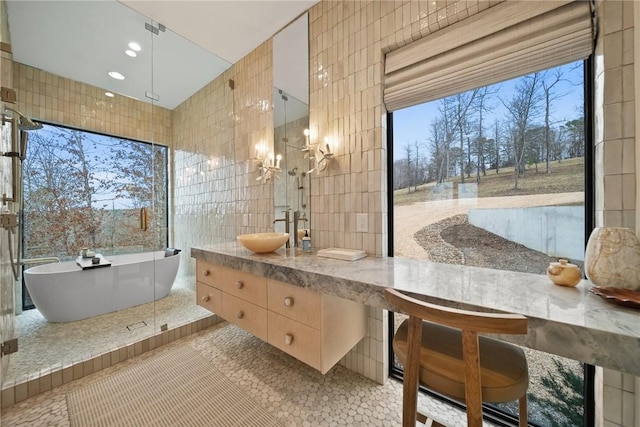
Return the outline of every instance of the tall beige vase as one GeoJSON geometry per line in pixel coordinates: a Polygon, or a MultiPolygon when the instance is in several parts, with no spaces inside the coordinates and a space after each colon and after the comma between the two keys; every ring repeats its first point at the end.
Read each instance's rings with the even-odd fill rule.
{"type": "Polygon", "coordinates": [[[640,243],[633,230],[623,227],[600,227],[594,229],[589,238],[585,252],[584,269],[586,277],[596,286],[622,288],[634,290],[640,290],[640,243]]]}

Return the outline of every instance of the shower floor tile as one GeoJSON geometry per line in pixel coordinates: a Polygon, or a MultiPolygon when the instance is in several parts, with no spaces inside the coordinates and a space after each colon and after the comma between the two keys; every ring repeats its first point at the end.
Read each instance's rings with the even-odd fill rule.
{"type": "Polygon", "coordinates": [[[9,368],[3,384],[19,383],[68,365],[76,361],[86,359],[141,340],[159,332],[161,325],[167,324],[170,329],[209,316],[211,313],[196,304],[195,292],[189,289],[174,286],[169,295],[158,301],[79,321],[64,323],[49,323],[37,309],[25,311],[15,317],[15,329],[14,336],[19,339],[19,352],[10,355],[9,368]]]}

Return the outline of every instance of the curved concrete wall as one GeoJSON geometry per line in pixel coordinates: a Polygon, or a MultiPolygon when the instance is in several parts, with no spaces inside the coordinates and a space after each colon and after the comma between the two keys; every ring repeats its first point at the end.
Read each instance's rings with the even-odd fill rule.
{"type": "Polygon", "coordinates": [[[543,207],[496,209],[470,209],[468,213],[469,223],[473,225],[484,229],[511,241],[521,244],[529,248],[545,253],[550,256],[566,258],[572,260],[584,261],[584,206],[547,206],[543,207]]]}

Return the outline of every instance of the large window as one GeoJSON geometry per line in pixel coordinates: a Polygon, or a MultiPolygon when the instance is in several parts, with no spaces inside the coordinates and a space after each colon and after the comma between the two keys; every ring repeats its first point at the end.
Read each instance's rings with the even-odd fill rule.
{"type": "MultiPolygon", "coordinates": [[[[393,206],[393,236],[391,252],[393,256],[540,274],[544,274],[550,262],[563,258],[581,266],[583,262],[585,239],[585,186],[585,168],[592,168],[586,159],[584,91],[584,62],[580,61],[392,112],[393,206]]],[[[530,368],[529,415],[531,423],[542,426],[583,426],[584,398],[584,377],[581,363],[525,348],[530,368]]],[[[518,406],[516,402],[497,406],[499,410],[514,414],[518,406]]],[[[398,328],[404,317],[395,313],[394,327],[398,328]]],[[[394,368],[403,369],[395,359],[394,368]]]]}
{"type": "Polygon", "coordinates": [[[167,147],[52,125],[45,125],[42,129],[28,133],[27,157],[24,161],[24,259],[56,256],[62,260],[73,260],[84,246],[106,255],[163,249],[167,244],[167,147]],[[142,207],[146,210],[148,228],[141,229],[140,218],[142,207]]]}

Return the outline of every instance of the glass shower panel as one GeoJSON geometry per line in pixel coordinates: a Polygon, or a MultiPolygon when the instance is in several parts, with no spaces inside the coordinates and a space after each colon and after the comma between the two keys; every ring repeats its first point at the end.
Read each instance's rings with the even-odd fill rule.
{"type": "MultiPolygon", "coordinates": [[[[159,325],[166,325],[170,329],[185,325],[212,314],[196,304],[195,285],[195,262],[190,255],[191,246],[201,247],[235,239],[235,166],[234,131],[235,124],[232,73],[226,70],[232,65],[166,28],[154,37],[154,69],[153,80],[156,102],[167,102],[171,117],[162,116],[165,110],[154,107],[154,133],[158,140],[164,131],[171,135],[171,146],[169,168],[169,235],[168,248],[180,251],[178,272],[169,296],[156,302],[156,318],[159,325]]],[[[162,209],[164,205],[157,203],[155,209],[162,209]]]]}
{"type": "MultiPolygon", "coordinates": [[[[152,66],[151,34],[145,27],[146,18],[117,2],[7,2],[13,54],[12,71],[17,97],[15,108],[44,125],[42,129],[30,131],[24,164],[24,249],[24,278],[41,269],[47,270],[45,288],[56,292],[36,298],[36,281],[24,280],[24,297],[27,307],[32,296],[36,308],[21,311],[23,305],[17,303],[16,334],[20,341],[20,350],[11,357],[4,386],[18,386],[29,379],[69,368],[79,361],[110,354],[113,362],[121,359],[122,349],[154,333],[153,265],[147,277],[143,276],[143,263],[131,261],[142,253],[166,248],[166,237],[158,244],[157,233],[166,233],[166,228],[153,227],[152,233],[142,231],[143,207],[150,207],[153,194],[154,162],[163,163],[166,180],[167,149],[155,150],[153,144],[151,105],[145,95],[151,86],[152,66]],[[30,55],[42,48],[57,53],[55,64],[42,61],[43,55],[30,55]],[[141,45],[136,58],[125,56],[131,40],[141,45]],[[107,71],[119,71],[121,80],[108,77],[107,71]],[[66,302],[67,306],[45,305],[55,300],[66,302]],[[50,28],[48,24],[68,30],[63,32],[50,28]],[[61,263],[51,263],[53,257],[59,258],[61,263]],[[79,33],[71,34],[72,28],[81,29],[79,33]],[[152,296],[148,301],[143,299],[149,292],[152,296]],[[58,39],[68,34],[69,40],[58,39]]],[[[151,213],[149,223],[156,221],[151,213]]]]}

